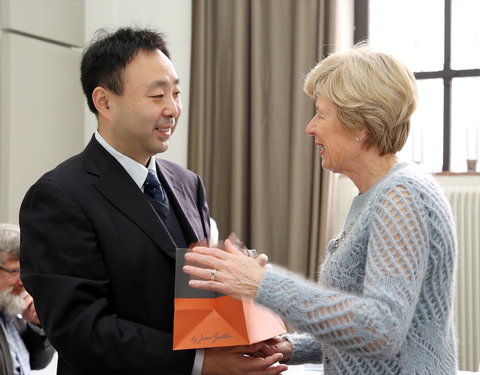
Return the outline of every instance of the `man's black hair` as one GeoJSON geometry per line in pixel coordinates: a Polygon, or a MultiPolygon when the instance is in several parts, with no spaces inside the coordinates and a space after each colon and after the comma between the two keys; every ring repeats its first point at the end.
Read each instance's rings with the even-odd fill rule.
{"type": "Polygon", "coordinates": [[[118,29],[113,34],[101,29],[96,32],[95,37],[83,53],[81,64],[81,83],[90,110],[97,115],[97,110],[94,105],[92,98],[93,90],[98,86],[102,86],[110,90],[117,95],[123,95],[123,72],[128,63],[141,51],[148,52],[158,50],[162,52],[168,57],[170,57],[163,35],[153,30],[126,27],[118,29]]]}

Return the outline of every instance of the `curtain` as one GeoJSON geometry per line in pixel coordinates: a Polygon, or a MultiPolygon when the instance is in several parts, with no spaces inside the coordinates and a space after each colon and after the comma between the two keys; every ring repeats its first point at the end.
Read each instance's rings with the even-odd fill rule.
{"type": "Polygon", "coordinates": [[[326,54],[329,47],[329,0],[194,0],[193,5],[192,65],[190,101],[188,167],[200,175],[205,183],[211,214],[219,226],[220,238],[225,238],[232,230],[248,247],[267,254],[272,262],[281,265],[314,279],[325,241],[320,237],[326,233],[322,226],[322,174],[319,156],[312,139],[305,134],[305,127],[314,114],[314,101],[302,92],[304,75],[326,54]]]}

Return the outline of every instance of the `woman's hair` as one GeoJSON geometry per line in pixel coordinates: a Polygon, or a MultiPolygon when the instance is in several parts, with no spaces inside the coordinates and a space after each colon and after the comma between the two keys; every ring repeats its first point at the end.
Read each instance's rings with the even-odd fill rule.
{"type": "Polygon", "coordinates": [[[381,155],[393,154],[402,149],[408,136],[410,125],[410,118],[416,107],[417,93],[415,78],[406,66],[388,54],[374,51],[362,43],[347,51],[334,53],[318,63],[307,75],[304,86],[304,91],[310,96],[316,98],[322,94],[334,103],[337,115],[347,130],[352,131],[365,129],[368,135],[364,144],[367,148],[376,147],[381,155]]]}

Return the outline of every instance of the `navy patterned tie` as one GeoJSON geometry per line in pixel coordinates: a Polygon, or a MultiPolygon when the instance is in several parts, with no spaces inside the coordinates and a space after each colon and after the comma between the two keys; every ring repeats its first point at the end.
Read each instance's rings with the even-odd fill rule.
{"type": "Polygon", "coordinates": [[[162,186],[152,170],[148,169],[148,174],[144,184],[144,193],[147,194],[155,200],[163,204],[167,204],[166,201],[166,194],[162,186]]]}

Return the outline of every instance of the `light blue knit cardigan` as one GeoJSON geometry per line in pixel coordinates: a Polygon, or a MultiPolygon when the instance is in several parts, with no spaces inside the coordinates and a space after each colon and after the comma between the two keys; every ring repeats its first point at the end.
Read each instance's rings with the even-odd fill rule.
{"type": "Polygon", "coordinates": [[[290,363],[321,362],[323,357],[325,375],[370,374],[417,374],[452,375],[456,373],[456,351],[453,314],[453,303],[456,257],[456,238],[451,210],[444,195],[431,176],[424,174],[415,166],[399,163],[375,186],[375,190],[344,240],[339,242],[336,249],[334,239],[328,244],[328,255],[322,267],[318,283],[314,284],[285,270],[274,266],[266,271],[255,300],[280,314],[296,331],[304,333],[287,336],[294,346],[290,363]]]}

